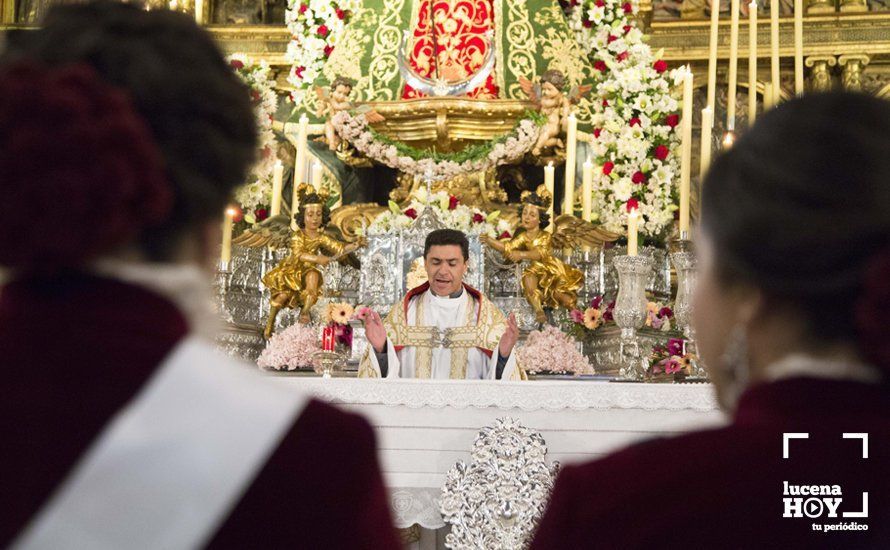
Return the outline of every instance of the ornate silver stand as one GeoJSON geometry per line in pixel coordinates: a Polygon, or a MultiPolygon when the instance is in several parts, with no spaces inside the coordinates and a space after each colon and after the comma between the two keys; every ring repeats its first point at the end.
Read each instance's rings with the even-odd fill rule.
{"type": "MultiPolygon", "coordinates": [[[[686,347],[684,351],[697,357],[697,351],[695,341],[695,332],[692,322],[692,297],[697,281],[697,259],[693,250],[691,241],[685,240],[680,240],[675,243],[676,251],[672,252],[670,256],[677,275],[677,292],[674,305],[674,311],[677,322],[686,340],[686,347]]],[[[707,378],[707,373],[697,358],[693,363],[692,377],[707,378]]]]}
{"type": "Polygon", "coordinates": [[[636,330],[644,326],[646,315],[646,285],[652,269],[653,261],[651,257],[643,256],[615,256],[613,263],[618,273],[619,283],[619,290],[613,315],[616,322],[621,329],[621,341],[620,352],[622,359],[622,366],[619,372],[621,379],[636,381],[643,380],[648,364],[647,354],[643,353],[636,330]]]}

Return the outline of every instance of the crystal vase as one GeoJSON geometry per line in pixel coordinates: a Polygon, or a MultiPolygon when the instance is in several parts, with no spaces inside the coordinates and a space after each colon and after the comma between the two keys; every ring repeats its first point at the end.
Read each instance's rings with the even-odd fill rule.
{"type": "Polygon", "coordinates": [[[628,380],[643,380],[648,366],[648,354],[642,352],[636,330],[644,326],[647,310],[646,287],[653,265],[653,258],[645,256],[615,256],[613,263],[618,274],[619,284],[618,293],[613,314],[616,323],[621,329],[621,346],[622,366],[619,372],[621,378],[628,380]]]}
{"type": "Polygon", "coordinates": [[[692,365],[693,369],[692,376],[706,378],[707,374],[698,358],[695,342],[695,331],[692,322],[692,296],[694,292],[697,280],[697,259],[688,242],[682,240],[678,251],[671,253],[671,259],[677,275],[677,292],[674,304],[674,312],[678,325],[686,340],[686,346],[685,353],[693,356],[692,365]]]}

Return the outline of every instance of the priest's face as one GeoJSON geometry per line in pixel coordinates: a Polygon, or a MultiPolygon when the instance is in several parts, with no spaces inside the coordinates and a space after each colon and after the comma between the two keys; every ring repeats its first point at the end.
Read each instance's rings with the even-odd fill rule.
{"type": "Polygon", "coordinates": [[[464,258],[460,245],[433,245],[429,250],[424,263],[431,289],[437,296],[445,296],[457,292],[461,287],[463,278],[467,270],[467,263],[464,258]]]}

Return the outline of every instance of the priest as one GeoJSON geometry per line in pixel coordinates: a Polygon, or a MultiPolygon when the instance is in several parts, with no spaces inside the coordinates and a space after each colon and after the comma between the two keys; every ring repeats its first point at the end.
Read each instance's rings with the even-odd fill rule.
{"type": "Polygon", "coordinates": [[[519,336],[514,314],[506,318],[498,308],[478,291],[463,282],[467,267],[469,245],[466,235],[456,230],[442,229],[431,232],[426,238],[424,250],[424,265],[429,281],[409,291],[402,301],[394,305],[385,320],[369,308],[361,313],[369,346],[360,363],[359,376],[376,378],[494,379],[519,380],[524,377],[513,352],[519,336]]]}

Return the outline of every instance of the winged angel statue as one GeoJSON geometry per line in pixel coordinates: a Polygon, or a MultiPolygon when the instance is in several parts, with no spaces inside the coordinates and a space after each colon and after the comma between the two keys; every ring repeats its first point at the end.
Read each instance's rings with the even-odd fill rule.
{"type": "Polygon", "coordinates": [[[604,243],[615,241],[619,237],[573,215],[561,215],[554,220],[554,228],[552,232],[546,230],[550,222],[548,210],[553,198],[542,184],[535,192],[526,191],[521,195],[522,206],[520,223],[514,236],[508,240],[500,241],[487,236],[482,237],[484,243],[499,252],[511,262],[530,261],[529,266],[523,271],[521,280],[524,296],[534,310],[537,323],[547,323],[544,307],[573,309],[576,305],[578,291],[584,284],[584,274],[553,255],[554,250],[570,249],[585,246],[592,248],[602,247],[604,243]]]}
{"type": "Polygon", "coordinates": [[[544,72],[539,81],[534,82],[524,77],[520,77],[519,82],[522,89],[535,105],[540,113],[546,116],[547,120],[532,151],[535,156],[539,156],[546,149],[564,148],[564,143],[559,137],[567,131],[568,117],[574,106],[593,89],[591,85],[573,86],[567,95],[564,90],[568,80],[561,71],[551,69],[544,72]]]}
{"type": "MultiPolygon", "coordinates": [[[[355,84],[353,80],[342,76],[337,76],[331,84],[329,90],[319,86],[315,86],[319,108],[317,114],[319,118],[325,117],[324,134],[329,148],[333,151],[338,151],[342,141],[333,125],[332,120],[335,114],[341,111],[349,111],[357,108],[349,99],[355,84]]],[[[386,119],[376,111],[367,107],[358,106],[358,112],[364,115],[367,121],[372,124],[381,122],[386,119]]]]}
{"type": "Polygon", "coordinates": [[[349,243],[337,229],[329,225],[331,215],[327,203],[328,196],[303,183],[298,189],[299,206],[296,218],[297,230],[292,232],[289,218],[285,215],[274,216],[247,230],[232,242],[243,246],[254,247],[268,246],[277,249],[290,246],[290,254],[262,278],[263,284],[271,291],[271,306],[263,336],[268,339],[274,331],[276,316],[282,308],[300,308],[299,322],[306,324],[310,322],[310,311],[323,292],[323,268],[334,260],[357,269],[361,266],[354,252],[367,243],[362,236],[349,243]]]}

